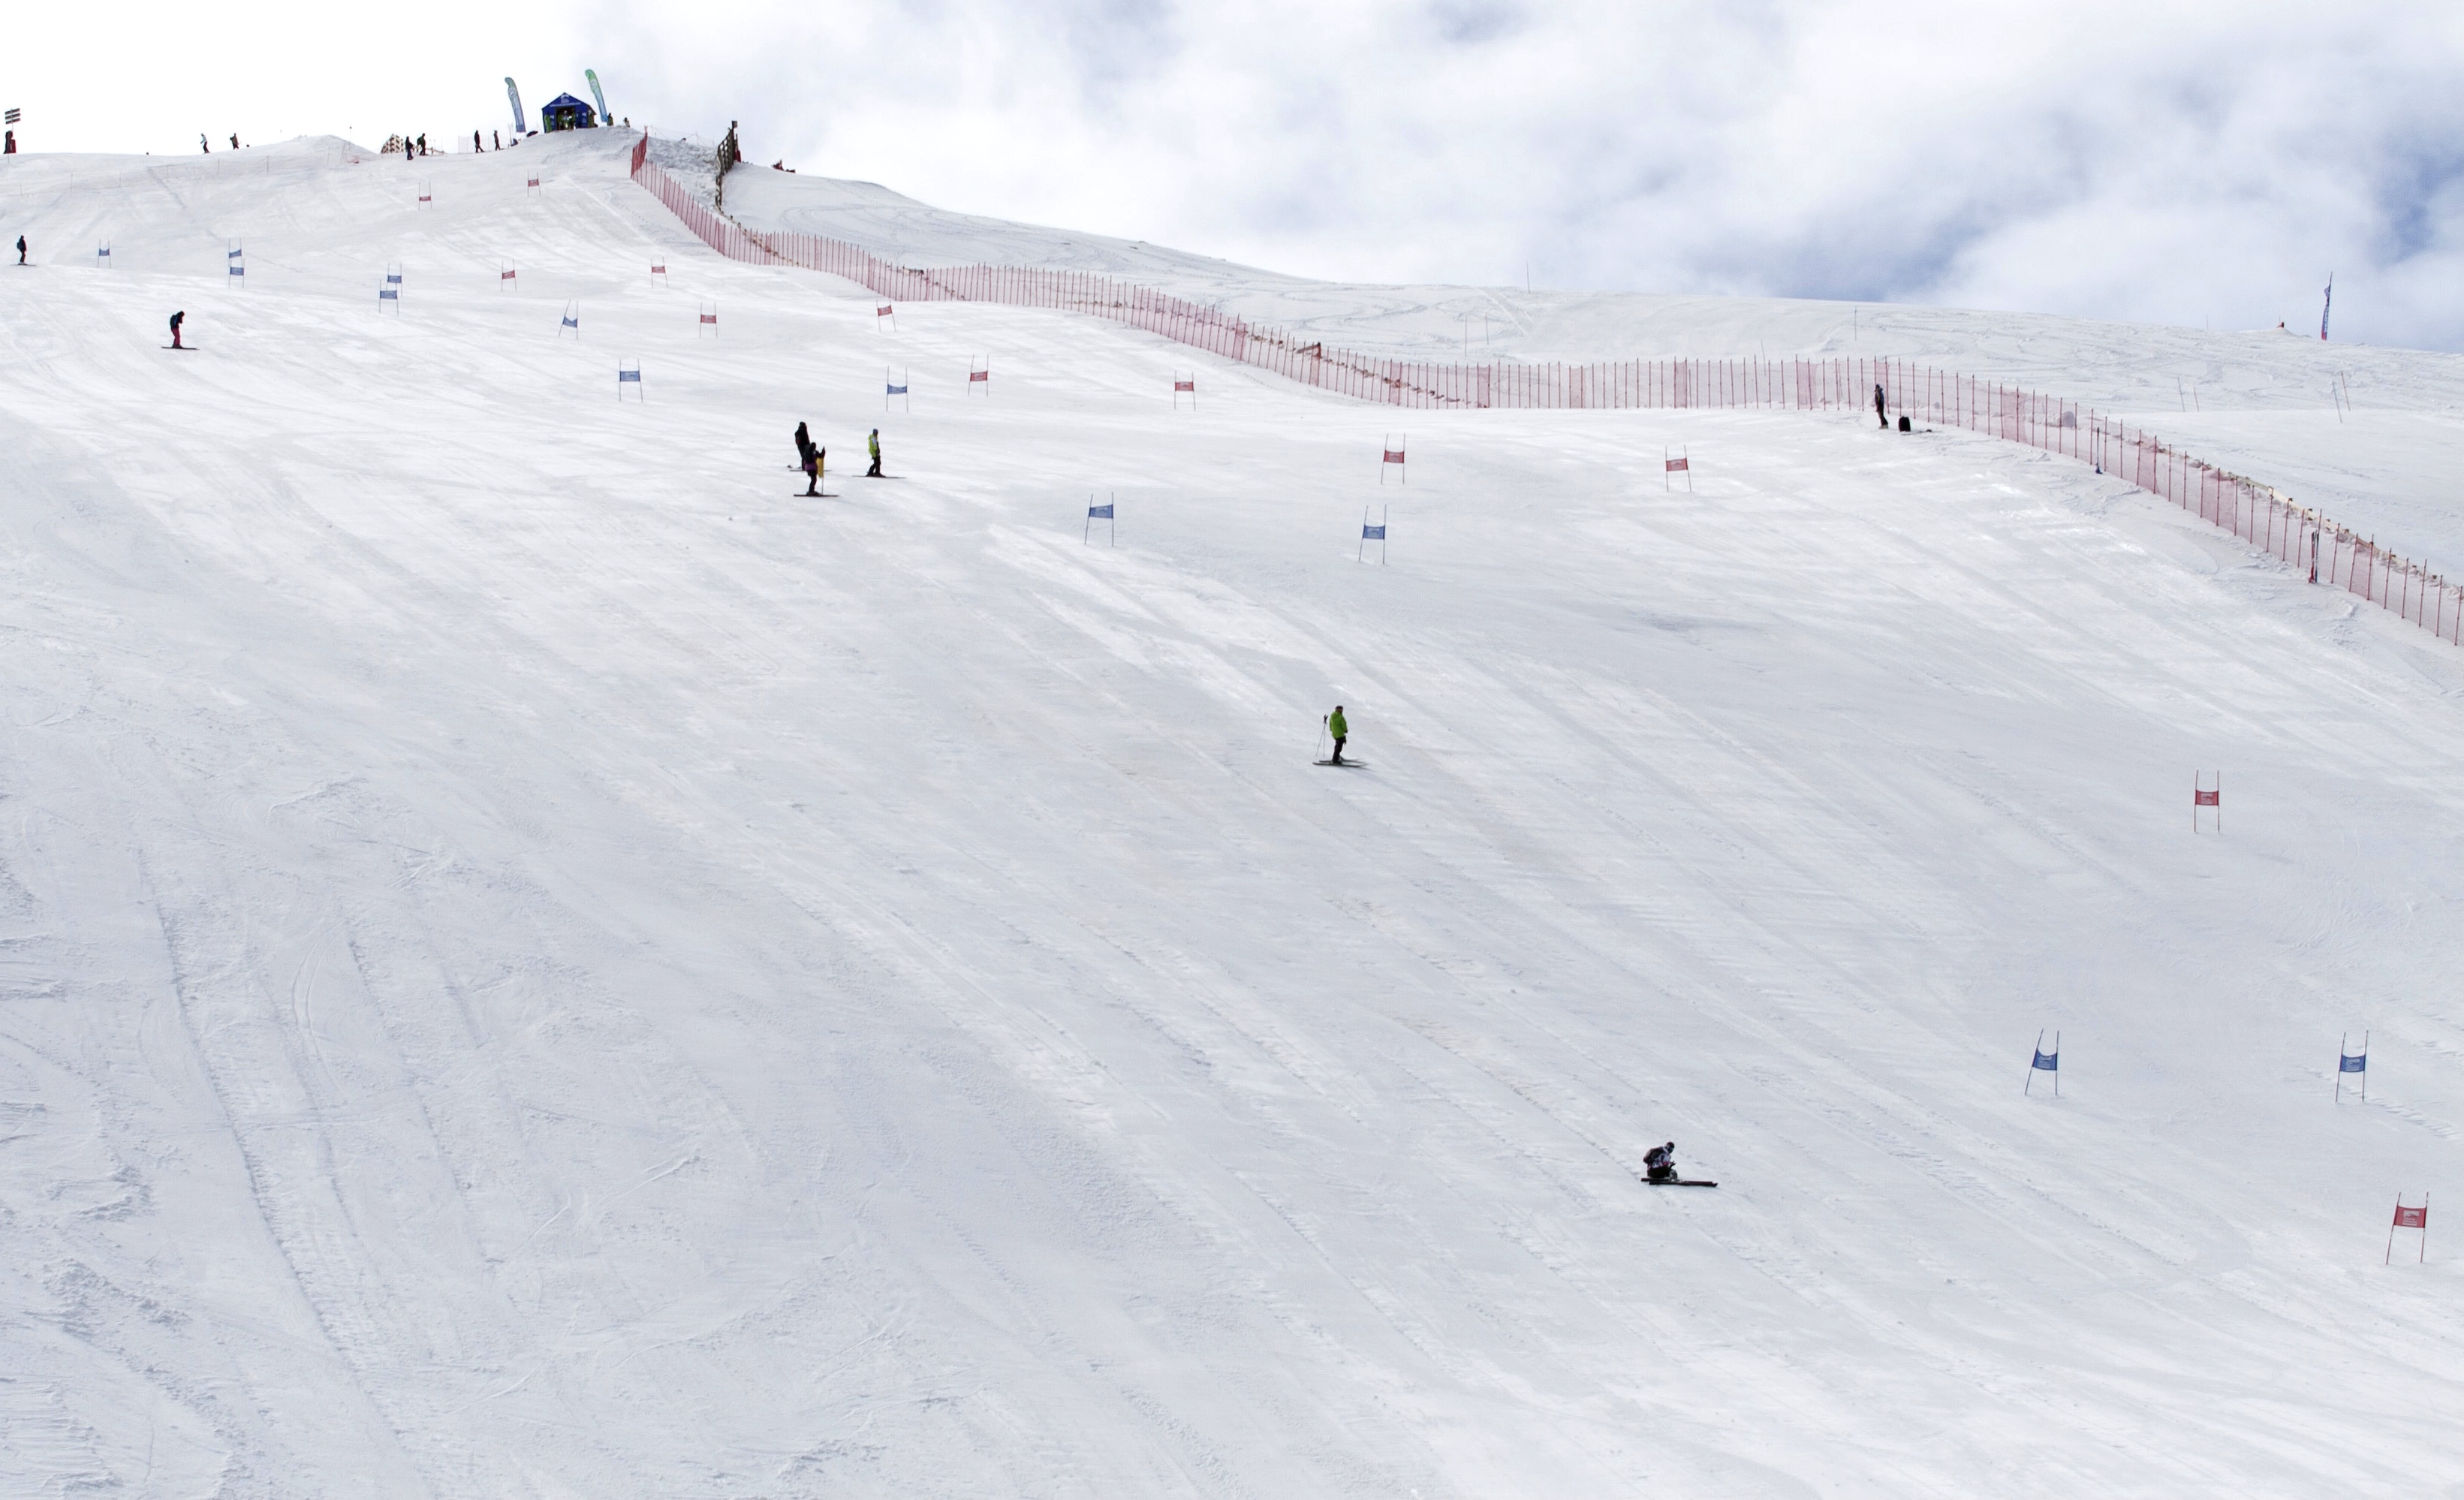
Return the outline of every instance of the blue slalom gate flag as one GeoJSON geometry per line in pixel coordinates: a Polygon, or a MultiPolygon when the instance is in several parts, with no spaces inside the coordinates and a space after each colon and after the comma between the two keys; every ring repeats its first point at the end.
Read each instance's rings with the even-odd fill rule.
{"type": "Polygon", "coordinates": [[[1375,524],[1363,523],[1362,540],[1386,540],[1387,526],[1383,521],[1375,524]]]}
{"type": "Polygon", "coordinates": [[[232,276],[239,276],[244,277],[246,271],[245,265],[234,263],[229,267],[229,275],[232,276]]]}
{"type": "Polygon", "coordinates": [[[2055,1048],[2049,1052],[2044,1048],[2044,1038],[2041,1030],[2033,1051],[2031,1070],[2027,1075],[2028,1087],[2023,1089],[2023,1093],[2032,1092],[2035,1071],[2043,1070],[2054,1074],[2054,1091],[2057,1097],[2059,1092],[2059,1031],[2055,1034],[2055,1048]]]}
{"type": "Polygon", "coordinates": [[[234,248],[227,250],[227,260],[242,258],[244,253],[243,249],[234,248]]]}
{"type": "Polygon", "coordinates": [[[1115,502],[1109,502],[1099,505],[1090,504],[1088,513],[1089,519],[1099,518],[1111,519],[1115,518],[1115,502]]]}
{"type": "Polygon", "coordinates": [[[886,385],[886,395],[902,396],[909,394],[909,386],[901,384],[902,385],[886,385]]]}
{"type": "Polygon", "coordinates": [[[2366,1055],[2342,1056],[2340,1070],[2345,1073],[2362,1073],[2366,1071],[2366,1055]]]}
{"type": "Polygon", "coordinates": [[[2345,1074],[2357,1074],[2361,1076],[2361,1096],[2365,1102],[2367,1082],[2366,1058],[2368,1044],[2368,1033],[2365,1029],[2363,1053],[2357,1054],[2346,1053],[2344,1048],[2348,1042],[2348,1033],[2339,1037],[2339,1071],[2335,1097],[2340,1102],[2345,1074]]]}
{"type": "Polygon", "coordinates": [[[385,276],[385,281],[389,284],[399,286],[402,282],[402,275],[398,272],[388,272],[385,276]]]}
{"type": "Polygon", "coordinates": [[[386,287],[381,289],[379,295],[380,300],[399,300],[400,294],[398,288],[386,287]]]}
{"type": "Polygon", "coordinates": [[[578,316],[566,315],[561,320],[561,326],[578,329],[578,316]]]}
{"type": "Polygon", "coordinates": [[[621,369],[618,373],[618,379],[620,383],[639,383],[641,379],[641,372],[637,369],[621,369]]]}

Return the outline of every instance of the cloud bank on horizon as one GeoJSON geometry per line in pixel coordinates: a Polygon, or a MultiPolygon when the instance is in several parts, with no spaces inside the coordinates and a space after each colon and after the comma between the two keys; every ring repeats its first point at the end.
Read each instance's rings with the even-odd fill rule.
{"type": "Polygon", "coordinates": [[[1368,281],[1535,282],[1564,287],[1914,301],[2230,327],[2317,327],[2320,284],[2337,276],[2337,339],[2464,350],[2464,10],[2427,3],[2156,6],[2080,0],[2060,8],[1671,0],[1365,0],[1332,6],[1272,0],[1060,0],[1022,7],[943,0],[871,5],[729,0],[685,9],[626,1],[509,13],[452,3],[399,21],[263,5],[242,15],[40,21],[74,53],[77,28],[114,27],[84,91],[129,90],[82,143],[141,148],[113,132],[157,127],[167,150],[225,122],[172,123],[216,98],[281,99],[295,130],[424,128],[440,141],[508,123],[499,77],[516,74],[533,109],[595,65],[619,114],[707,137],[740,119],[749,154],[816,172],[873,179],[938,206],[1163,243],[1306,275],[1368,281]]]}

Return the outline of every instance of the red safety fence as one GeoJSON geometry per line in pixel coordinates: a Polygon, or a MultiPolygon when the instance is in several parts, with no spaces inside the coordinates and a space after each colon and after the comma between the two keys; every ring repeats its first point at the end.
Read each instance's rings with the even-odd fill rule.
{"type": "Polygon", "coordinates": [[[2289,499],[2261,482],[2218,468],[2078,403],[1896,360],[1860,358],[1629,361],[1593,364],[1430,363],[1381,359],[1349,351],[1155,290],[1089,273],[996,266],[916,268],[896,265],[848,242],[796,232],[751,232],[705,204],[647,159],[648,136],[633,151],[632,174],[710,247],[732,259],[822,271],[852,280],[892,302],[951,300],[1056,309],[1108,319],[1337,394],[1397,407],[1463,409],[1752,408],[1839,411],[1873,408],[1877,386],[1888,413],[1979,432],[2088,463],[2165,498],[2307,572],[2312,582],[2346,589],[2457,644],[2464,644],[2464,587],[2289,499]]]}

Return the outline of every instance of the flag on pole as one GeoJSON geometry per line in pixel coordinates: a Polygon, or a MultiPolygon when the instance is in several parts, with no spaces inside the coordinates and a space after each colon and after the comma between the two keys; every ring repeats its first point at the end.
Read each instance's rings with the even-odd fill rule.
{"type": "Polygon", "coordinates": [[[2391,1262],[2392,1245],[2395,1230],[2402,1228],[2413,1228],[2422,1232],[2418,1261],[2426,1261],[2427,1194],[2421,1205],[2409,1208],[2402,1203],[2402,1195],[2399,1191],[2383,1265],[2391,1262]]]}
{"type": "Polygon", "coordinates": [[[2023,1090],[2023,1094],[2032,1091],[2034,1071],[2044,1070],[2054,1073],[2054,1088],[2057,1097],[2059,1092],[2058,1054],[2059,1050],[2059,1031],[2056,1033],[2054,1051],[2048,1052],[2043,1048],[2043,1034],[2041,1030],[2035,1048],[2028,1079],[2029,1088],[2023,1090]]]}

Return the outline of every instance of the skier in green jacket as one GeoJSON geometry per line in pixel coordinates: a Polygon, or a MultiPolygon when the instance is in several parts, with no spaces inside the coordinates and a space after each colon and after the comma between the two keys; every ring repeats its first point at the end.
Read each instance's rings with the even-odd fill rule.
{"type": "Polygon", "coordinates": [[[1342,705],[1337,705],[1326,720],[1326,726],[1332,738],[1333,745],[1332,753],[1329,764],[1343,765],[1342,754],[1348,736],[1348,725],[1342,705]]]}
{"type": "Polygon", "coordinates": [[[870,466],[866,476],[870,477],[883,476],[881,466],[881,452],[878,430],[874,428],[868,436],[868,443],[870,466]]]}

